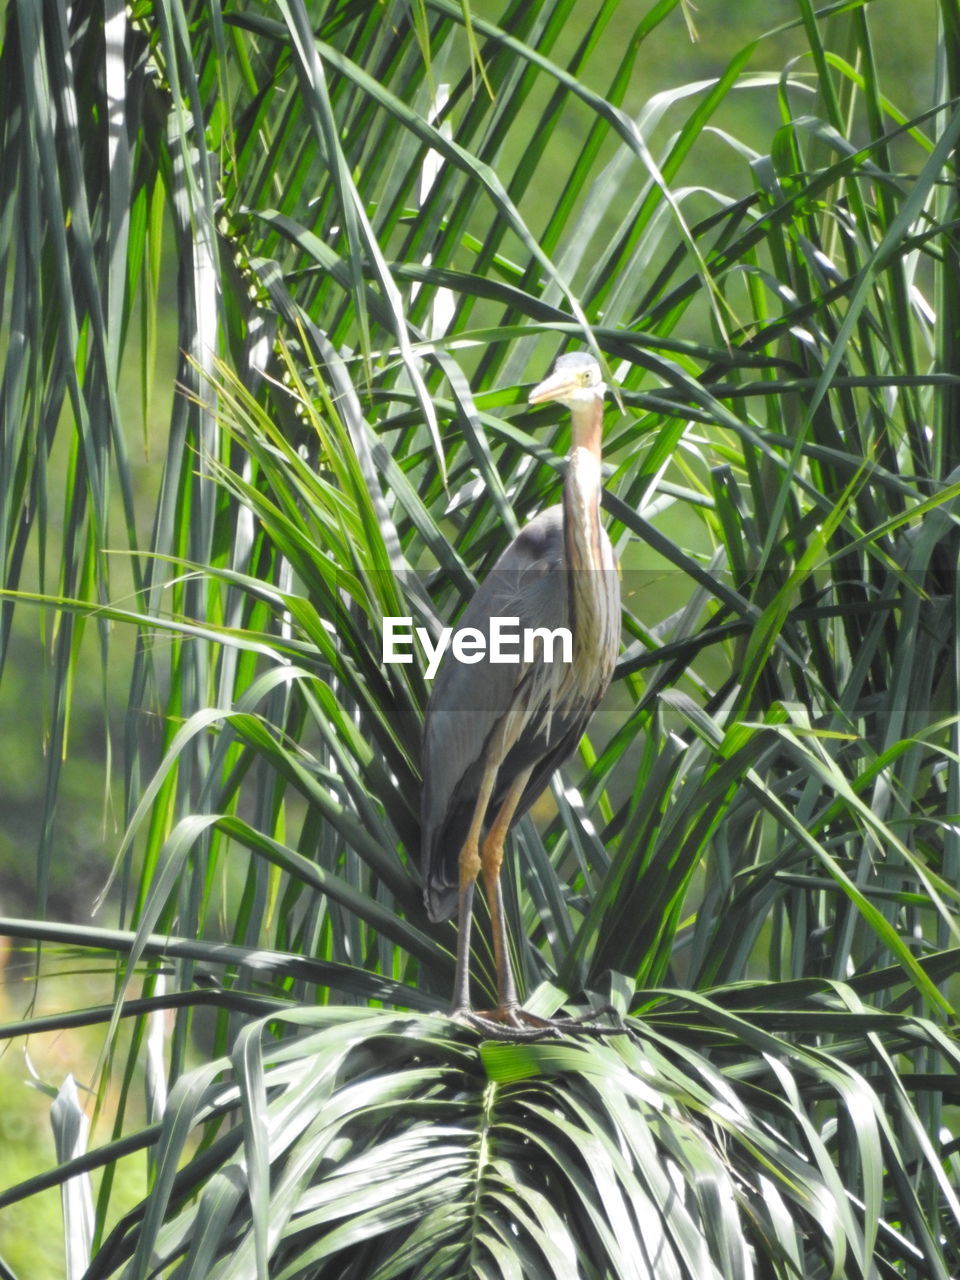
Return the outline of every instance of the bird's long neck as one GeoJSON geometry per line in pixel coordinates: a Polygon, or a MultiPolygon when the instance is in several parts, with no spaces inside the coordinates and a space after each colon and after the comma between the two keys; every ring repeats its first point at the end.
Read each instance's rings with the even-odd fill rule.
{"type": "Polygon", "coordinates": [[[601,398],[597,397],[585,405],[574,405],[572,412],[572,439],[563,496],[564,532],[567,566],[573,570],[599,570],[603,565],[600,526],[600,502],[602,483],[601,452],[603,407],[601,398]]]}
{"type": "Polygon", "coordinates": [[[602,485],[601,450],[602,422],[602,400],[598,396],[592,403],[573,407],[572,439],[563,496],[565,555],[567,571],[567,606],[573,641],[571,680],[582,698],[598,679],[605,688],[610,673],[597,673],[596,652],[610,625],[610,595],[606,578],[612,567],[600,524],[600,504],[602,485]]]}

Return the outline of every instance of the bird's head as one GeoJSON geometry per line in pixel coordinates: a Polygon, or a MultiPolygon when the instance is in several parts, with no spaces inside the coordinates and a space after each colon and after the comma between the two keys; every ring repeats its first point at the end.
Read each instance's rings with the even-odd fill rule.
{"type": "Polygon", "coordinates": [[[585,352],[576,352],[561,355],[557,360],[552,373],[531,391],[528,403],[535,405],[551,401],[558,401],[572,407],[586,405],[603,398],[605,389],[599,364],[593,356],[585,352]]]}

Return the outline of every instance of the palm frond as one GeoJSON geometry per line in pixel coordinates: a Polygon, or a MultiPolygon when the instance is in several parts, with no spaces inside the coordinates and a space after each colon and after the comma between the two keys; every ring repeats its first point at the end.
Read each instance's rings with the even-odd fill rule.
{"type": "MultiPolygon", "coordinates": [[[[111,1110],[113,1137],[0,1195],[9,1204],[102,1167],[88,1275],[482,1276],[603,1275],[950,1276],[960,1252],[955,1139],[960,769],[957,634],[957,174],[960,8],[942,0],[926,38],[926,101],[898,102],[882,46],[897,37],[882,6],[798,4],[794,19],[667,81],[657,77],[665,45],[685,38],[686,5],[660,0],[640,17],[609,0],[580,36],[569,0],[511,1],[497,21],[450,0],[233,9],[168,0],[126,6],[10,5],[0,37],[0,567],[0,671],[30,610],[49,653],[35,920],[0,922],[49,957],[61,946],[114,964],[116,1004],[11,1022],[5,1033],[105,1025],[96,1111],[111,1110]],[[517,528],[557,497],[567,428],[524,406],[524,382],[571,342],[595,349],[619,391],[608,416],[606,517],[624,566],[624,648],[608,710],[545,803],[516,830],[506,897],[521,984],[535,1006],[618,1007],[631,1032],[605,1041],[483,1046],[438,1014],[452,975],[453,928],[424,921],[416,866],[423,672],[381,662],[382,618],[452,619],[517,528]],[[96,928],[44,919],[56,864],[57,808],[88,631],[95,635],[95,678],[122,734],[122,818],[96,928]],[[117,1162],[134,1149],[149,1152],[151,1197],[117,1224],[117,1162]],[[147,493],[130,453],[142,433],[162,460],[147,493]],[[132,1120],[142,1062],[150,1069],[146,1125],[132,1120]],[[126,705],[109,705],[119,662],[132,669],[126,705]],[[135,369],[141,424],[126,404],[123,369],[135,369]],[[161,1010],[173,1011],[166,1062],[155,1033],[161,1010]],[[199,1066],[191,1037],[214,1009],[199,1066]]],[[[479,929],[472,971],[489,991],[492,959],[479,929]]]]}

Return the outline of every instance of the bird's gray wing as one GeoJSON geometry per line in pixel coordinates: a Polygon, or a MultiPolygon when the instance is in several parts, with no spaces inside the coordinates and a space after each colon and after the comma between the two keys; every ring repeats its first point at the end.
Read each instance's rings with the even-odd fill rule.
{"type": "MultiPolygon", "coordinates": [[[[474,665],[458,662],[448,653],[439,670],[429,702],[424,729],[422,819],[422,857],[427,905],[432,919],[444,919],[455,910],[457,893],[457,857],[473,810],[487,741],[519,695],[521,682],[531,676],[531,668],[520,662],[492,663],[488,655],[474,665]]],[[[458,627],[474,627],[487,635],[491,616],[517,618],[517,631],[540,626],[552,630],[568,625],[565,581],[562,507],[557,506],[542,513],[524,527],[485,578],[459,620],[458,627]]]]}

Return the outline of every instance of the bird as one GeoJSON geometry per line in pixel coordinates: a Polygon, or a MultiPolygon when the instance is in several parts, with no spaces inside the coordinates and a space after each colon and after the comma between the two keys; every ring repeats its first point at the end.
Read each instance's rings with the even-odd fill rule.
{"type": "Polygon", "coordinates": [[[600,519],[604,385],[599,362],[586,352],[571,352],[558,357],[552,373],[528,395],[531,406],[559,401],[571,410],[571,440],[561,503],[540,512],[519,531],[472,596],[457,625],[487,634],[492,618],[510,618],[520,634],[529,628],[570,631],[569,661],[548,660],[546,642],[525,661],[491,661],[489,649],[478,661],[459,661],[448,649],[440,666],[428,700],[423,733],[421,823],[424,903],[431,922],[441,922],[458,913],[458,939],[451,1015],[490,1033],[538,1034],[549,1023],[521,1009],[510,960],[500,877],[506,834],[545,788],[554,770],[574,751],[611,681],[620,644],[620,581],[616,556],[600,519]],[[481,875],[489,907],[497,987],[497,1008],[477,1014],[471,1006],[469,962],[474,887],[481,875]]]}

